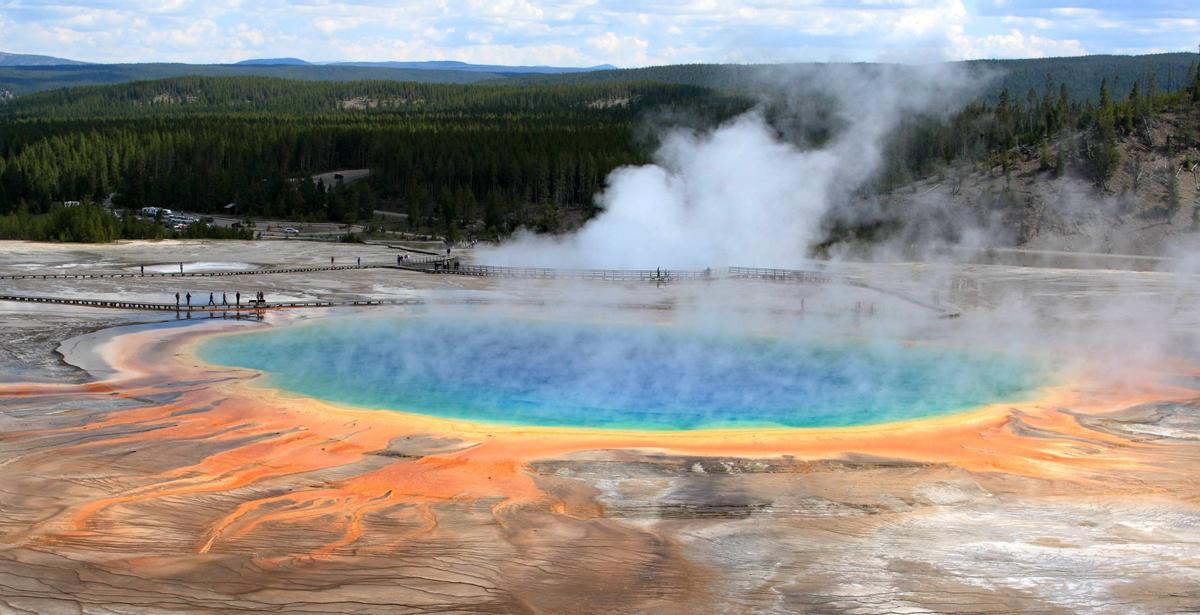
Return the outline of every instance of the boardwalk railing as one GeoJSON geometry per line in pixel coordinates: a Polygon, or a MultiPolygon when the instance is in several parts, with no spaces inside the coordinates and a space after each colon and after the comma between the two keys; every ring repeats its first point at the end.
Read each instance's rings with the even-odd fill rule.
{"type": "Polygon", "coordinates": [[[398,266],[390,264],[341,265],[277,268],[269,268],[223,271],[179,272],[162,272],[140,273],[128,272],[114,273],[76,274],[12,274],[0,275],[0,280],[70,279],[102,279],[125,278],[154,277],[216,277],[273,274],[298,273],[378,268],[389,268],[394,269],[398,266]]]}
{"type": "Polygon", "coordinates": [[[835,282],[835,277],[820,271],[765,268],[735,267],[729,267],[727,271],[731,277],[742,279],[756,279],[795,282],[807,284],[825,284],[835,282]]]}
{"type": "Polygon", "coordinates": [[[727,270],[732,277],[747,279],[758,279],[809,284],[828,284],[836,282],[850,286],[870,290],[891,296],[911,304],[937,312],[943,317],[956,318],[961,314],[954,308],[923,300],[907,292],[881,287],[850,276],[828,274],[820,271],[804,270],[772,269],[737,267],[731,267],[727,270]]]}
{"type": "Polygon", "coordinates": [[[616,269],[567,269],[478,265],[462,265],[451,262],[436,270],[437,273],[484,277],[535,279],[569,279],[632,282],[670,282],[682,280],[698,280],[709,279],[713,276],[710,271],[657,269],[651,270],[616,269]]]}
{"type": "Polygon", "coordinates": [[[444,263],[458,258],[440,254],[414,256],[410,254],[407,258],[400,262],[401,266],[414,265],[427,265],[437,263],[444,263]]]}
{"type": "Polygon", "coordinates": [[[0,295],[0,301],[6,301],[90,307],[154,311],[189,312],[225,312],[285,308],[339,307],[358,306],[389,305],[426,305],[426,300],[418,298],[329,301],[300,301],[266,302],[248,301],[240,304],[194,305],[177,305],[173,303],[161,303],[133,301],[34,296],[0,295]]]}

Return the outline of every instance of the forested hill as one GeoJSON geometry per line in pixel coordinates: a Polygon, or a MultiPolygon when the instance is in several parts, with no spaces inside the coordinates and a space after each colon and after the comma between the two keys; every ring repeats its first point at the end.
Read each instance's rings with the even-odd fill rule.
{"type": "MultiPolygon", "coordinates": [[[[1064,85],[1073,100],[1097,102],[1100,81],[1107,78],[1113,95],[1124,97],[1139,80],[1145,92],[1152,80],[1160,91],[1176,91],[1187,86],[1191,66],[1200,59],[1200,53],[1168,53],[1135,56],[1099,55],[1072,57],[1004,60],[983,60],[948,63],[949,68],[960,67],[974,77],[986,79],[989,84],[984,96],[994,101],[1005,88],[1013,95],[1023,96],[1031,89],[1041,94],[1047,82],[1064,85]]],[[[835,64],[798,63],[745,65],[719,64],[693,64],[599,71],[558,75],[532,75],[508,79],[507,83],[546,84],[585,84],[648,81],[691,85],[731,91],[754,91],[792,81],[798,83],[816,77],[835,64]]],[[[896,70],[917,70],[904,65],[893,65],[896,70]]]]}
{"type": "MultiPolygon", "coordinates": [[[[76,88],[24,96],[0,105],[0,217],[13,236],[52,236],[27,233],[39,214],[51,214],[60,201],[111,201],[118,207],[162,206],[197,212],[224,213],[232,202],[240,215],[363,222],[378,208],[402,212],[410,230],[449,236],[501,236],[520,227],[552,232],[573,228],[595,212],[593,199],[614,167],[646,162],[654,148],[653,136],[669,125],[711,126],[755,105],[760,99],[694,85],[635,82],[517,85],[463,85],[370,81],[339,83],[255,78],[189,77],[118,85],[76,88]],[[370,169],[369,178],[346,185],[319,186],[307,178],[335,169],[370,169]]],[[[1009,170],[1035,155],[1043,172],[1087,178],[1104,187],[1123,167],[1120,141],[1134,139],[1160,148],[1172,164],[1184,164],[1200,142],[1200,73],[1194,65],[1185,71],[1185,88],[1150,77],[1134,79],[1128,94],[1117,94],[1119,75],[1098,78],[1082,97],[1071,94],[1071,79],[1045,79],[1023,92],[1002,88],[994,100],[980,97],[952,117],[906,116],[884,145],[884,164],[861,191],[863,197],[886,193],[951,166],[1009,170]],[[1144,136],[1163,124],[1173,126],[1168,145],[1144,136]]],[[[834,101],[817,96],[802,112],[766,113],[781,135],[804,147],[820,143],[842,128],[826,106],[834,101]]]]}
{"type": "Polygon", "coordinates": [[[252,77],[229,78],[185,77],[108,86],[92,86],[51,91],[20,97],[0,107],[0,119],[9,121],[22,119],[127,118],[154,116],[193,116],[209,114],[281,114],[308,115],[343,112],[412,115],[446,114],[519,115],[529,118],[554,114],[611,116],[674,104],[746,107],[750,103],[731,96],[721,96],[701,87],[654,83],[617,83],[574,85],[513,86],[507,85],[460,85],[386,81],[314,82],[252,77]]]}
{"type": "Polygon", "coordinates": [[[21,97],[0,108],[0,217],[10,213],[10,228],[38,228],[20,217],[52,212],[56,202],[71,200],[101,202],[114,193],[117,207],[165,206],[189,211],[218,213],[234,202],[241,214],[342,221],[369,220],[377,207],[406,213],[410,228],[453,235],[461,228],[479,234],[504,234],[520,226],[556,231],[591,214],[593,196],[603,188],[605,178],[616,166],[645,162],[652,147],[640,129],[654,114],[709,125],[749,108],[751,101],[690,86],[663,84],[611,84],[521,87],[373,82],[327,83],[269,79],[193,77],[113,86],[87,87],[21,97]],[[307,176],[345,168],[370,168],[370,179],[345,186],[316,186],[307,176]]]}
{"type": "Polygon", "coordinates": [[[0,65],[5,67],[16,66],[55,65],[82,65],[87,63],[73,60],[41,55],[0,52],[0,65]]]}

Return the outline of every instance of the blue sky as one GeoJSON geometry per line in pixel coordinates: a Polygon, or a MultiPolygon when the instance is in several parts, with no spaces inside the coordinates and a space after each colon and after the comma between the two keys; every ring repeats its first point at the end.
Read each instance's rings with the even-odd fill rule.
{"type": "Polygon", "coordinates": [[[757,0],[742,2],[715,0],[565,0],[429,0],[421,3],[373,0],[103,0],[67,3],[54,0],[0,0],[0,51],[47,54],[97,62],[230,62],[252,57],[296,56],[311,60],[461,60],[475,63],[632,66],[692,62],[849,61],[917,61],[1196,50],[1200,41],[1200,0],[1119,0],[1085,2],[1014,0],[757,0]]]}

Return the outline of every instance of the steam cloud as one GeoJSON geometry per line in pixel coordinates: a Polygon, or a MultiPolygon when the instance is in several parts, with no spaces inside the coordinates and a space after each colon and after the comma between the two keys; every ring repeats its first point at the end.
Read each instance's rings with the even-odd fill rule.
{"type": "Polygon", "coordinates": [[[650,165],[618,168],[608,177],[606,190],[596,198],[602,213],[574,234],[560,238],[543,238],[525,232],[498,248],[485,250],[480,259],[491,264],[567,267],[684,268],[730,265],[794,267],[808,256],[811,246],[823,238],[824,221],[833,208],[843,205],[878,171],[883,141],[904,114],[949,112],[978,84],[954,68],[836,65],[787,71],[771,70],[761,73],[766,99],[779,108],[791,123],[828,122],[834,136],[820,146],[800,147],[784,139],[765,118],[763,106],[704,133],[678,129],[668,132],[650,165]],[[834,102],[834,117],[825,119],[808,108],[815,97],[834,102]]]}

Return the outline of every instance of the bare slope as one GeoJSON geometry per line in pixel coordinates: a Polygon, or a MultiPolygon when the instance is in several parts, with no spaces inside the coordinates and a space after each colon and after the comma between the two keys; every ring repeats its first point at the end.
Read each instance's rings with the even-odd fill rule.
{"type": "Polygon", "coordinates": [[[1000,164],[959,164],[881,196],[881,209],[887,213],[888,223],[900,228],[896,238],[908,245],[928,245],[943,241],[981,245],[1093,252],[1158,255],[1167,252],[1172,244],[1200,230],[1200,153],[1195,136],[1197,119],[1176,113],[1163,113],[1151,119],[1139,130],[1118,140],[1120,161],[1110,178],[1102,181],[1089,173],[1081,154],[1095,137],[1085,132],[1072,132],[1041,148],[1014,148],[1007,173],[1000,164]],[[1065,160],[1058,162],[1059,151],[1065,160]]]}

